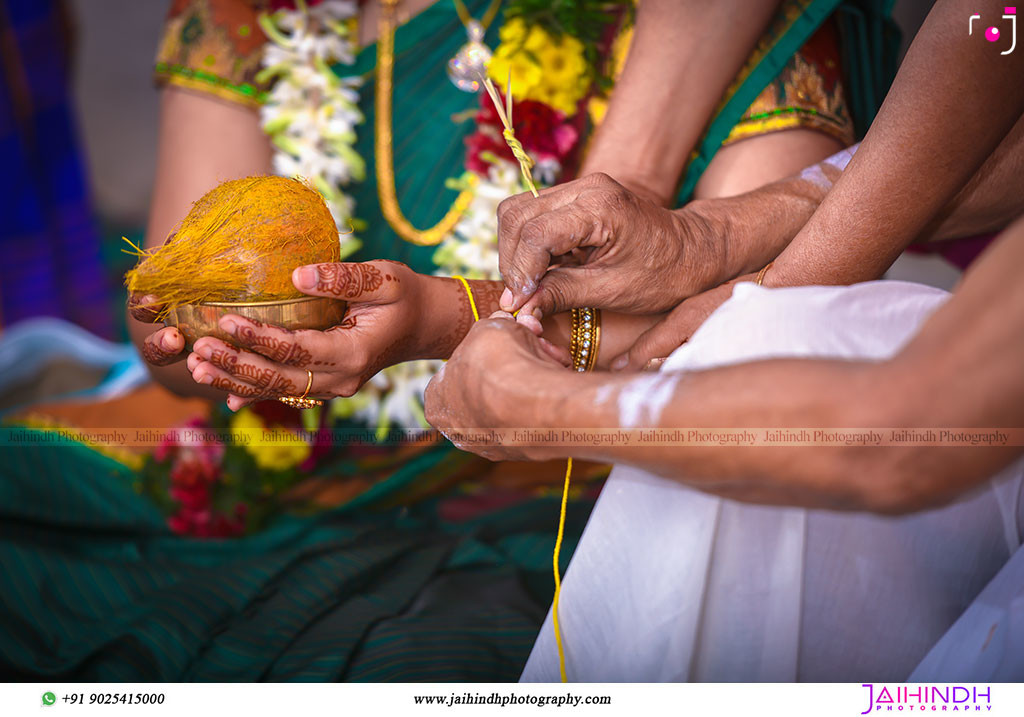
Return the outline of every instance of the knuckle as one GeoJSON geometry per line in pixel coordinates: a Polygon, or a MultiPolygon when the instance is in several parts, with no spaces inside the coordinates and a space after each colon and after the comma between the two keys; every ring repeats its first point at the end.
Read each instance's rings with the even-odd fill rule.
{"type": "Polygon", "coordinates": [[[499,202],[496,213],[499,221],[503,221],[514,205],[513,197],[507,197],[499,202]]]}
{"type": "Polygon", "coordinates": [[[513,230],[525,222],[525,216],[523,210],[514,202],[514,198],[508,198],[499,203],[497,215],[500,229],[506,231],[513,230]]]}
{"type": "Polygon", "coordinates": [[[538,246],[542,245],[549,232],[548,222],[541,217],[535,217],[528,220],[524,223],[520,232],[520,241],[530,246],[538,246]]]}
{"type": "Polygon", "coordinates": [[[563,310],[570,307],[569,300],[569,293],[563,279],[553,275],[545,284],[545,289],[541,299],[548,305],[541,308],[544,313],[548,313],[555,311],[563,310]]]}

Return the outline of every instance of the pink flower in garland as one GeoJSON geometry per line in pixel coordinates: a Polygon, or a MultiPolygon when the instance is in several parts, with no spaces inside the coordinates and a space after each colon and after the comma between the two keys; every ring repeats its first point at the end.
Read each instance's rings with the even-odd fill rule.
{"type": "MultiPolygon", "coordinates": [[[[515,103],[513,110],[513,123],[516,137],[535,161],[540,162],[553,160],[560,165],[578,143],[579,135],[577,128],[568,122],[566,115],[541,102],[530,100],[515,103]]],[[[485,93],[481,93],[481,108],[476,117],[477,131],[466,138],[465,142],[468,150],[466,165],[469,170],[486,176],[490,163],[481,155],[487,152],[514,162],[515,158],[501,135],[503,128],[491,101],[485,93]]]]}
{"type": "Polygon", "coordinates": [[[214,512],[212,504],[214,487],[221,477],[221,468],[225,447],[216,439],[209,440],[204,432],[212,430],[207,422],[197,419],[169,432],[153,456],[159,461],[171,460],[168,494],[178,505],[176,512],[167,519],[168,527],[177,534],[208,538],[231,537],[244,534],[247,507],[243,504],[236,505],[232,516],[214,512]]]}

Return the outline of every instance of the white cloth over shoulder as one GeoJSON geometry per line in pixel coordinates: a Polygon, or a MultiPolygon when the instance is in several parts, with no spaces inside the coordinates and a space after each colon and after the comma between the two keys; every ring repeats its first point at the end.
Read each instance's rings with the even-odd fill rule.
{"type": "MultiPolygon", "coordinates": [[[[1020,545],[1022,470],[1018,464],[950,506],[901,517],[750,505],[717,498],[630,467],[616,466],[603,490],[564,578],[559,613],[570,681],[903,681],[1020,545]]],[[[900,349],[949,295],[941,290],[903,282],[881,281],[852,286],[769,289],[741,283],[732,296],[662,367],[662,371],[696,370],[772,357],[888,358],[900,349]]],[[[558,655],[549,612],[521,678],[525,681],[559,681],[558,655]]]]}

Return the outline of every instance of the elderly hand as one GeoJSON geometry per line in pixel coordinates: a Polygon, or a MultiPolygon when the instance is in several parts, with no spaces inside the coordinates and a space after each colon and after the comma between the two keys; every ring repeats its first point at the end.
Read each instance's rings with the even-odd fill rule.
{"type": "Polygon", "coordinates": [[[674,212],[632,192],[604,174],[596,173],[543,191],[538,199],[526,193],[504,200],[498,208],[499,267],[507,287],[500,303],[503,310],[521,309],[520,315],[546,315],[575,307],[592,306],[634,313],[653,313],[669,309],[687,297],[717,283],[722,241],[698,212],[674,212]]]}
{"type": "Polygon", "coordinates": [[[478,443],[472,440],[472,434],[482,435],[493,429],[543,426],[543,405],[538,396],[548,393],[545,387],[564,384],[570,362],[567,350],[555,346],[516,323],[511,314],[499,311],[476,323],[439,373],[433,377],[425,392],[425,414],[428,422],[448,437],[458,447],[492,460],[538,460],[552,456],[543,446],[521,446],[478,443]]]}
{"type": "Polygon", "coordinates": [[[663,319],[639,336],[629,350],[611,361],[610,367],[613,371],[640,370],[654,367],[690,338],[700,325],[722,304],[731,297],[733,289],[736,283],[755,280],[757,275],[748,275],[723,284],[715,288],[696,295],[682,302],[663,319]]]}
{"type": "Polygon", "coordinates": [[[234,410],[254,400],[303,394],[311,370],[313,378],[308,395],[317,399],[351,395],[382,368],[409,359],[427,357],[432,339],[422,337],[422,307],[429,303],[425,297],[427,277],[417,274],[403,264],[389,261],[372,261],[364,263],[325,263],[299,267],[292,273],[293,284],[305,294],[343,299],[350,303],[342,324],[326,330],[288,330],[229,314],[220,318],[220,327],[234,338],[234,345],[209,336],[197,340],[187,363],[195,381],[229,392],[228,406],[234,410]]]}

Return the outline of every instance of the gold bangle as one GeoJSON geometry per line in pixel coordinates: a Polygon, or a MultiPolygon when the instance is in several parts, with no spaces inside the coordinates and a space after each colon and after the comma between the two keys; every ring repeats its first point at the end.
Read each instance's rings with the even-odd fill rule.
{"type": "Polygon", "coordinates": [[[771,261],[760,270],[756,278],[756,285],[762,287],[765,276],[767,272],[774,264],[774,260],[771,261]]]}
{"type": "Polygon", "coordinates": [[[593,370],[599,350],[600,341],[601,313],[599,309],[584,308],[572,310],[571,314],[572,318],[570,336],[570,354],[572,358],[572,367],[575,371],[584,372],[593,370]]]}
{"type": "Polygon", "coordinates": [[[313,374],[311,370],[307,369],[307,382],[306,387],[302,395],[297,397],[284,396],[278,399],[281,403],[300,409],[307,409],[324,405],[322,400],[307,397],[311,389],[313,378],[313,374]]]}

